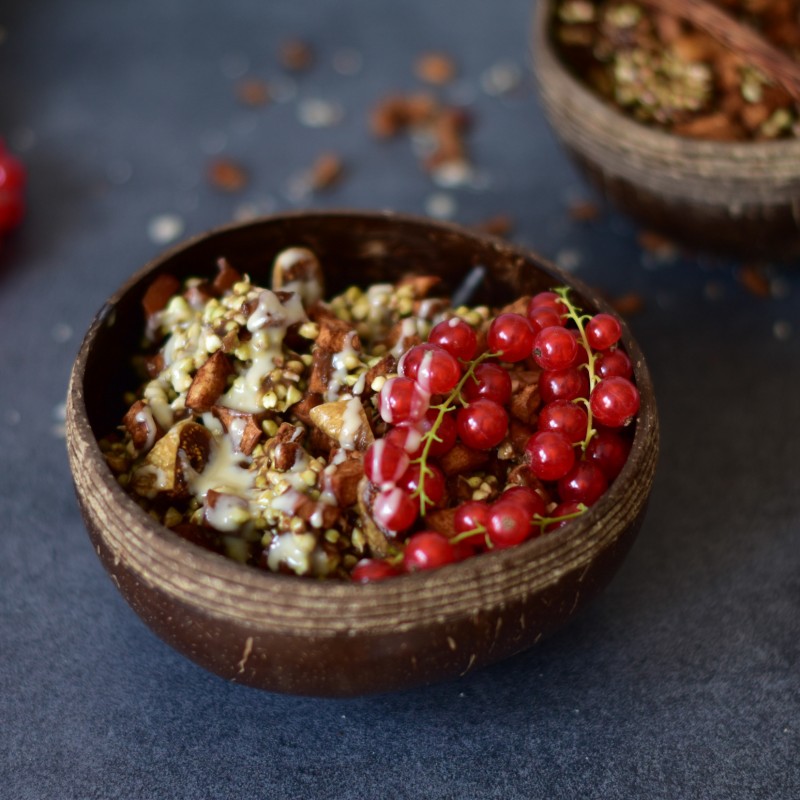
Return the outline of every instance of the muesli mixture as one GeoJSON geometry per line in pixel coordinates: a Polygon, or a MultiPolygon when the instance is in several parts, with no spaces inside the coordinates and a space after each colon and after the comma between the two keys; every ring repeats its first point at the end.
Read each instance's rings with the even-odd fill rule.
{"type": "Polygon", "coordinates": [[[563,289],[522,298],[506,308],[451,306],[435,276],[410,275],[396,283],[353,288],[325,302],[323,272],[315,253],[293,246],[275,256],[271,289],[256,286],[223,258],[213,279],[158,276],[143,297],[148,347],[136,358],[143,378],[118,431],[100,442],[108,463],[123,487],[153,516],[181,537],[246,564],[284,574],[366,581],[447,564],[495,547],[508,547],[561,527],[596,501],[625,464],[639,402],[630,360],[619,345],[620,323],[610,315],[583,316],[563,289]]]}

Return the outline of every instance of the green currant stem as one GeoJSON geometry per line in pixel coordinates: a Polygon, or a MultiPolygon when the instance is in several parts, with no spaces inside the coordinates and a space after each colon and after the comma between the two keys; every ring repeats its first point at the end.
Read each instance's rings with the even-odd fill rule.
{"type": "MultiPolygon", "coordinates": [[[[595,368],[597,354],[593,352],[588,340],[585,329],[585,322],[591,320],[591,315],[583,315],[568,297],[570,291],[568,287],[559,287],[554,290],[561,298],[567,309],[567,315],[575,324],[579,332],[581,344],[587,353],[588,363],[584,365],[587,370],[589,379],[589,396],[599,381],[595,368]]],[[[580,398],[586,408],[588,420],[586,438],[580,443],[581,453],[585,452],[592,438],[597,434],[593,426],[593,416],[588,399],[580,398]]]]}
{"type": "Polygon", "coordinates": [[[543,517],[538,514],[534,515],[533,522],[538,525],[542,531],[549,525],[556,523],[574,519],[582,515],[588,510],[587,506],[581,503],[578,510],[569,514],[567,514],[555,517],[543,517]]]}
{"type": "Polygon", "coordinates": [[[461,397],[461,392],[467,380],[473,376],[475,367],[486,359],[499,355],[486,350],[470,362],[468,367],[455,387],[448,396],[444,402],[432,407],[438,410],[437,416],[429,430],[423,434],[423,449],[419,457],[412,463],[420,463],[420,471],[419,484],[412,497],[420,497],[420,516],[425,517],[428,504],[432,507],[435,503],[426,495],[424,487],[426,476],[433,474],[427,464],[430,449],[434,441],[442,441],[436,435],[445,415],[451,411],[456,401],[465,404],[461,397]]]}
{"type": "Polygon", "coordinates": [[[462,532],[450,538],[449,540],[451,544],[457,544],[472,538],[478,535],[483,534],[488,549],[492,549],[494,546],[493,544],[486,534],[487,534],[487,529],[482,525],[477,525],[475,528],[462,532]]]}

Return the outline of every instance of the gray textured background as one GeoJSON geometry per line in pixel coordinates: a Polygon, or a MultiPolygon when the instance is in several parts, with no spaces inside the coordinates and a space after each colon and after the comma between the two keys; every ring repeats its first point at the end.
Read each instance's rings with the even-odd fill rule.
{"type": "Polygon", "coordinates": [[[633,798],[799,798],[800,504],[796,455],[800,425],[800,275],[795,268],[771,268],[770,297],[756,297],[742,286],[738,264],[685,255],[659,259],[639,248],[636,227],[609,209],[593,224],[571,222],[567,209],[575,198],[590,196],[548,131],[526,72],[530,4],[521,0],[342,0],[74,2],[5,0],[0,9],[0,132],[29,166],[30,208],[24,229],[0,250],[0,504],[0,797],[20,800],[107,798],[633,798]],[[152,233],[152,222],[167,214],[190,236],[254,209],[266,212],[304,205],[446,212],[467,225],[503,211],[515,219],[514,237],[614,296],[633,290],[645,297],[645,311],[629,320],[654,373],[662,417],[663,449],[649,516],[627,563],[601,598],[571,626],[530,652],[462,680],[411,692],[349,701],[324,701],[277,696],[225,683],[183,659],[150,633],[116,593],[89,544],[73,497],[63,441],[63,401],[71,361],[92,315],[123,279],[168,245],[152,233]],[[477,121],[469,142],[482,184],[469,189],[442,190],[420,170],[408,140],[375,142],[366,129],[369,109],[386,90],[420,87],[411,67],[415,56],[427,49],[443,49],[457,58],[461,77],[442,96],[469,103],[477,121]],[[348,177],[335,191],[303,198],[295,195],[296,177],[322,150],[337,150],[348,162],[348,177]],[[219,194],[205,180],[207,164],[216,153],[245,163],[252,182],[237,195],[219,194]],[[317,66],[289,83],[276,58],[279,43],[301,35],[317,48],[317,66]],[[256,110],[237,103],[233,90],[241,76],[264,78],[282,89],[281,101],[256,110]],[[297,115],[313,97],[336,103],[344,114],[337,125],[320,129],[303,124],[297,115]],[[486,71],[507,61],[524,72],[517,91],[500,97],[485,91],[486,71]],[[339,74],[343,51],[362,58],[357,74],[339,74]]]}

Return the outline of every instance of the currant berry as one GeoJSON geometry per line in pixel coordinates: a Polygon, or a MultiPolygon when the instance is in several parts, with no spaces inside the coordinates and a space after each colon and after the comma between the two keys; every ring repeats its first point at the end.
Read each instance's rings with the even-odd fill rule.
{"type": "Polygon", "coordinates": [[[614,376],[630,379],[633,377],[633,368],[631,360],[623,350],[617,349],[613,349],[598,354],[595,364],[595,372],[601,378],[606,378],[614,376]]]}
{"type": "Polygon", "coordinates": [[[414,523],[418,514],[418,505],[411,497],[409,493],[398,487],[381,491],[375,496],[373,504],[373,515],[377,523],[390,531],[399,532],[407,529],[414,523]]]}
{"type": "Polygon", "coordinates": [[[585,330],[587,341],[594,350],[601,351],[607,350],[617,343],[621,336],[622,331],[620,323],[616,317],[606,313],[599,313],[586,323],[585,330]]]}
{"type": "Polygon", "coordinates": [[[540,307],[529,308],[528,317],[530,323],[535,334],[548,327],[564,327],[564,321],[557,310],[548,306],[538,306],[540,307]]]}
{"type": "Polygon", "coordinates": [[[575,339],[578,346],[576,352],[575,356],[569,366],[571,368],[575,368],[579,369],[584,365],[589,363],[589,353],[578,330],[570,327],[569,331],[575,339]]]}
{"type": "Polygon", "coordinates": [[[456,561],[453,546],[445,536],[435,531],[421,531],[411,536],[406,544],[403,561],[404,571],[411,572],[434,569],[456,561]]]}
{"type": "Polygon", "coordinates": [[[492,352],[497,354],[502,361],[512,363],[520,361],[530,356],[535,336],[533,328],[528,320],[520,314],[512,313],[505,313],[497,316],[492,322],[487,333],[487,345],[492,352]]]}
{"type": "Polygon", "coordinates": [[[468,545],[473,552],[486,550],[486,531],[490,507],[488,503],[481,501],[468,501],[458,506],[455,512],[453,523],[456,534],[463,534],[474,530],[475,534],[464,539],[458,544],[468,545]]]}
{"type": "Polygon", "coordinates": [[[528,309],[529,314],[533,309],[541,307],[547,307],[551,308],[560,314],[564,312],[565,306],[562,297],[553,291],[544,291],[532,296],[529,302],[528,309]]]}
{"type": "Polygon", "coordinates": [[[586,450],[586,459],[595,464],[603,471],[609,483],[615,479],[624,466],[630,451],[631,443],[629,438],[611,430],[601,429],[593,436],[586,450]]]}
{"type": "Polygon", "coordinates": [[[366,477],[375,485],[382,488],[389,488],[398,481],[408,468],[410,462],[409,457],[405,450],[385,438],[381,438],[372,443],[364,453],[363,465],[366,477]]]}
{"type": "Polygon", "coordinates": [[[530,537],[532,532],[532,518],[524,504],[513,501],[505,500],[501,498],[491,505],[487,523],[487,534],[492,544],[499,549],[518,545],[530,537]]]}
{"type": "Polygon", "coordinates": [[[548,430],[562,433],[571,443],[575,444],[584,440],[588,430],[588,415],[582,405],[571,401],[558,400],[544,406],[540,411],[537,426],[540,431],[548,430]]]}
{"type": "Polygon", "coordinates": [[[354,582],[361,583],[368,583],[383,580],[400,574],[398,569],[385,560],[365,558],[360,560],[353,568],[351,574],[351,578],[354,582]]]}
{"type": "Polygon", "coordinates": [[[457,360],[448,351],[429,342],[414,346],[402,356],[398,366],[399,374],[416,381],[428,394],[445,394],[451,392],[461,378],[461,368],[457,360]]]}
{"type": "Polygon", "coordinates": [[[524,506],[532,519],[535,515],[544,516],[546,512],[546,505],[544,500],[533,488],[522,486],[515,486],[505,490],[498,500],[505,502],[516,503],[524,506]]]}
{"type": "Polygon", "coordinates": [[[544,370],[540,375],[538,387],[540,396],[544,403],[551,403],[557,400],[572,401],[579,397],[589,397],[589,380],[587,371],[579,368],[569,368],[562,370],[544,370]]]}
{"type": "Polygon", "coordinates": [[[430,396],[417,382],[402,376],[398,376],[388,379],[381,388],[379,408],[381,417],[385,422],[396,424],[408,421],[418,421],[424,416],[429,407],[430,396]]]}
{"type": "Polygon", "coordinates": [[[572,515],[579,515],[583,510],[579,502],[571,501],[558,504],[550,513],[551,518],[556,519],[545,527],[545,532],[550,533],[569,524],[576,517],[572,515]],[[562,517],[570,517],[566,519],[558,519],[562,517]]]}
{"type": "Polygon", "coordinates": [[[383,440],[396,446],[404,450],[408,455],[410,460],[418,459],[421,456],[424,444],[423,439],[423,432],[420,428],[418,423],[406,422],[390,428],[383,437],[383,440]]]}
{"type": "Polygon", "coordinates": [[[581,502],[587,506],[593,505],[608,488],[608,482],[601,468],[590,461],[583,460],[578,462],[558,483],[558,492],[562,502],[581,502]]]}
{"type": "Polygon", "coordinates": [[[563,434],[550,431],[539,431],[531,436],[526,445],[526,453],[531,469],[536,477],[545,481],[557,481],[569,472],[575,461],[575,455],[573,446],[563,434]]]}
{"type": "Polygon", "coordinates": [[[572,366],[580,348],[572,333],[564,327],[556,326],[550,326],[540,331],[536,336],[533,351],[533,358],[540,367],[550,370],[565,369],[572,366]]]}
{"type": "Polygon", "coordinates": [[[457,317],[436,324],[432,329],[428,337],[428,341],[441,347],[448,352],[455,358],[464,361],[469,361],[473,359],[477,350],[477,336],[474,330],[469,324],[457,317]]]}
{"type": "MultiPolygon", "coordinates": [[[[424,484],[424,491],[426,499],[426,507],[430,505],[438,505],[445,496],[445,477],[441,470],[435,465],[427,462],[424,484]]],[[[421,479],[422,465],[418,463],[412,463],[398,481],[398,487],[408,493],[417,504],[417,509],[421,507],[422,499],[413,495],[419,490],[421,479]]]]}
{"type": "Polygon", "coordinates": [[[488,362],[483,362],[474,367],[472,375],[465,380],[462,391],[464,399],[470,402],[480,399],[488,399],[504,406],[510,401],[512,390],[512,383],[508,371],[499,365],[488,362]]]}
{"type": "MultiPolygon", "coordinates": [[[[457,438],[456,417],[455,413],[448,412],[443,414],[428,450],[429,455],[436,457],[443,455],[451,450],[457,438]]],[[[424,417],[415,426],[425,435],[432,429],[439,414],[438,409],[429,409],[424,417]]]]}
{"type": "Polygon", "coordinates": [[[479,399],[458,411],[456,421],[458,434],[462,442],[468,447],[478,450],[489,450],[497,446],[504,438],[508,429],[508,416],[504,408],[493,400],[479,399]]]}
{"type": "Polygon", "coordinates": [[[601,424],[611,428],[619,428],[629,424],[638,411],[640,404],[640,398],[638,390],[630,380],[621,377],[613,376],[602,380],[595,386],[590,397],[590,407],[595,419],[601,424]]]}

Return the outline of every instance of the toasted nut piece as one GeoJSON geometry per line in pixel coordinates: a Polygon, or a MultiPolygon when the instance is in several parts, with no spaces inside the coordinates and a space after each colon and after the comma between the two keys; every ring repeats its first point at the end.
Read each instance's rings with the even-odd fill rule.
{"type": "Polygon", "coordinates": [[[366,373],[364,384],[366,392],[372,391],[371,387],[376,378],[386,376],[394,373],[397,368],[397,360],[392,354],[387,354],[371,368],[366,373]]]}
{"type": "Polygon", "coordinates": [[[219,295],[232,288],[232,286],[242,280],[241,274],[234,268],[233,268],[225,257],[219,259],[217,263],[218,271],[212,283],[213,288],[219,295]]]}
{"type": "Polygon", "coordinates": [[[324,293],[324,277],[320,263],[315,253],[305,247],[290,247],[280,252],[274,260],[272,274],[272,287],[274,291],[284,287],[298,291],[305,307],[307,307],[320,300],[324,293]]]}
{"type": "Polygon", "coordinates": [[[186,407],[198,412],[210,411],[225,390],[228,376],[233,372],[228,358],[223,351],[217,350],[198,370],[187,392],[185,403],[186,407]]]}
{"type": "Polygon", "coordinates": [[[454,519],[456,510],[455,508],[450,508],[446,509],[438,509],[427,512],[425,518],[425,527],[435,530],[449,538],[455,535],[454,519]]]}
{"type": "Polygon", "coordinates": [[[232,440],[234,448],[245,455],[251,454],[263,435],[262,423],[268,416],[267,412],[255,414],[237,411],[223,406],[214,405],[210,410],[220,421],[232,440]]]}
{"type": "Polygon", "coordinates": [[[316,501],[307,496],[303,495],[295,510],[295,515],[306,522],[311,527],[319,529],[326,529],[335,527],[339,521],[343,510],[340,507],[316,501]]]}
{"type": "Polygon", "coordinates": [[[489,454],[486,452],[474,450],[465,446],[458,441],[451,449],[441,457],[439,464],[442,470],[446,476],[461,474],[472,471],[485,465],[489,460],[489,454]]]}
{"type": "Polygon", "coordinates": [[[357,503],[362,522],[362,529],[373,555],[377,557],[386,557],[390,552],[390,544],[386,532],[376,523],[371,514],[372,503],[375,492],[374,488],[368,479],[364,477],[357,486],[357,503]]]}
{"type": "Polygon", "coordinates": [[[311,422],[345,449],[355,449],[363,452],[375,439],[360,399],[357,397],[352,399],[323,403],[314,407],[310,412],[311,422]]]}
{"type": "Polygon", "coordinates": [[[190,285],[184,290],[183,297],[191,307],[196,310],[202,310],[208,301],[214,297],[211,285],[205,281],[190,285]]]}
{"type": "Polygon", "coordinates": [[[302,400],[291,407],[291,411],[299,421],[309,426],[314,424],[310,414],[311,410],[322,402],[322,398],[319,393],[309,392],[304,396],[302,400]]]}
{"type": "Polygon", "coordinates": [[[323,485],[324,489],[332,492],[341,508],[348,508],[356,503],[358,498],[358,486],[364,475],[363,463],[360,457],[350,457],[338,465],[332,466],[324,472],[323,485]]]}
{"type": "Polygon", "coordinates": [[[171,274],[160,274],[155,278],[146,291],[142,299],[142,304],[145,314],[148,319],[158,312],[164,309],[171,297],[179,292],[181,285],[179,280],[171,274]]]}
{"type": "Polygon", "coordinates": [[[142,400],[138,400],[131,405],[123,418],[123,423],[130,437],[135,448],[140,451],[149,450],[164,434],[163,429],[158,425],[148,404],[142,400]]]}
{"type": "Polygon", "coordinates": [[[501,308],[497,313],[498,316],[505,313],[515,313],[523,316],[527,316],[527,308],[531,297],[526,295],[519,298],[507,305],[501,308]]]}
{"type": "Polygon", "coordinates": [[[233,532],[239,530],[250,518],[250,514],[247,501],[243,498],[233,494],[220,492],[212,489],[207,492],[205,500],[204,514],[203,518],[206,524],[222,532],[233,532]]]}
{"type": "Polygon", "coordinates": [[[432,84],[440,85],[448,83],[453,80],[456,75],[457,70],[455,62],[449,55],[439,52],[432,52],[422,54],[417,58],[414,66],[415,72],[420,79],[432,84]]]}
{"type": "Polygon", "coordinates": [[[509,408],[511,416],[522,422],[530,425],[534,425],[538,417],[538,411],[541,404],[538,387],[538,383],[532,383],[521,387],[512,393],[509,408]]]}
{"type": "Polygon", "coordinates": [[[429,296],[432,290],[441,284],[441,277],[432,275],[406,275],[396,284],[397,288],[404,287],[410,287],[412,292],[412,297],[416,299],[423,299],[429,296]]]}
{"type": "Polygon", "coordinates": [[[135,468],[132,476],[131,485],[134,491],[143,496],[152,498],[159,494],[174,498],[186,498],[189,494],[186,473],[187,467],[197,473],[202,472],[209,458],[211,443],[211,433],[203,426],[188,419],[179,423],[156,442],[139,467],[135,468]]]}
{"type": "Polygon", "coordinates": [[[333,319],[325,318],[319,320],[319,335],[317,341],[317,346],[332,353],[342,352],[348,347],[360,352],[362,347],[359,337],[353,326],[349,323],[334,317],[333,319]]]}
{"type": "Polygon", "coordinates": [[[151,378],[156,378],[163,371],[165,364],[163,352],[159,352],[155,354],[145,357],[143,363],[148,376],[151,378]]]}
{"type": "Polygon", "coordinates": [[[535,428],[525,424],[516,419],[512,416],[509,421],[509,429],[507,438],[511,443],[518,458],[521,458],[524,453],[528,441],[535,432],[535,428]]]}

